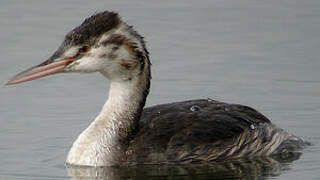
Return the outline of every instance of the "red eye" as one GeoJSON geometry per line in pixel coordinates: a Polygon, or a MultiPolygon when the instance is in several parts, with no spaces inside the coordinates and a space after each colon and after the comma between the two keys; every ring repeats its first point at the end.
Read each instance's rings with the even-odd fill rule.
{"type": "Polygon", "coordinates": [[[77,51],[80,53],[84,53],[88,51],[89,49],[89,47],[88,46],[84,46],[82,47],[77,51]]]}

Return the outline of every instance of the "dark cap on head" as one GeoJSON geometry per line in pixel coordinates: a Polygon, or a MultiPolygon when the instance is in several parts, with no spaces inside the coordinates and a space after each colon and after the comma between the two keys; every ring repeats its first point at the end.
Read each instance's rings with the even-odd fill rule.
{"type": "Polygon", "coordinates": [[[120,18],[117,13],[108,11],[103,11],[105,12],[99,12],[84,20],[82,24],[75,28],[66,35],[64,40],[60,47],[59,48],[49,59],[49,61],[51,61],[58,57],[60,57],[63,52],[68,48],[66,47],[81,45],[86,45],[90,46],[95,43],[95,40],[103,34],[108,31],[115,28],[119,25],[121,21],[120,18]]]}
{"type": "Polygon", "coordinates": [[[85,20],[82,24],[74,29],[66,35],[65,40],[74,45],[84,44],[87,40],[98,37],[104,33],[118,26],[120,22],[120,19],[117,13],[113,12],[106,11],[95,14],[85,20]]]}

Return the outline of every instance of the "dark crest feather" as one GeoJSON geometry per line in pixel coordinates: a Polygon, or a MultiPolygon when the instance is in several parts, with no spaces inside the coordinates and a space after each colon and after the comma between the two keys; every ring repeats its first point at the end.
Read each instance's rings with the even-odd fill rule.
{"type": "Polygon", "coordinates": [[[92,43],[93,39],[95,39],[100,36],[104,33],[110,30],[115,28],[119,25],[120,21],[118,14],[114,12],[105,11],[103,12],[97,13],[90,17],[86,19],[85,20],[82,24],[74,29],[66,35],[66,41],[67,41],[73,45],[83,44],[86,43],[90,45],[92,43]]]}
{"type": "Polygon", "coordinates": [[[117,13],[108,11],[104,11],[104,12],[97,13],[86,19],[84,21],[82,24],[75,28],[71,31],[65,36],[65,39],[61,45],[58,49],[48,60],[48,62],[52,62],[52,61],[60,56],[68,46],[85,45],[86,45],[90,46],[94,44],[96,39],[104,33],[110,30],[115,28],[119,25],[121,21],[117,13]]]}

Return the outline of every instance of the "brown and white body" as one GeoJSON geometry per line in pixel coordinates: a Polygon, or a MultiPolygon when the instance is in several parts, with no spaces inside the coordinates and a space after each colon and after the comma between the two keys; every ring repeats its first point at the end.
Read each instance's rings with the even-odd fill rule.
{"type": "Polygon", "coordinates": [[[271,123],[267,118],[257,111],[247,106],[223,103],[209,99],[179,102],[159,105],[143,109],[149,91],[151,77],[149,55],[143,39],[133,28],[122,22],[116,13],[105,11],[94,15],[86,20],[79,26],[67,34],[65,40],[55,53],[45,62],[15,76],[6,84],[15,84],[62,72],[99,72],[110,81],[109,97],[99,114],[86,130],[82,132],[72,146],[67,158],[67,163],[74,165],[97,166],[106,166],[140,164],[154,164],[165,163],[180,164],[193,162],[198,163],[207,163],[215,161],[244,157],[263,156],[279,153],[285,153],[296,150],[304,146],[305,142],[300,138],[290,134],[271,123]]]}

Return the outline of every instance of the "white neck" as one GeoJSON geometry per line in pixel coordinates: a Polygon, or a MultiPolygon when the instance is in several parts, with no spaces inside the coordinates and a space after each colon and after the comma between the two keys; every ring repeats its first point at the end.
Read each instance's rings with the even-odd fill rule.
{"type": "Polygon", "coordinates": [[[143,92],[145,89],[145,84],[138,79],[133,79],[129,81],[115,81],[110,83],[109,97],[102,109],[100,113],[85,131],[82,132],[74,143],[68,155],[67,160],[67,164],[94,166],[109,166],[118,164],[125,150],[125,147],[129,136],[138,121],[141,111],[141,101],[144,101],[143,92]]]}

